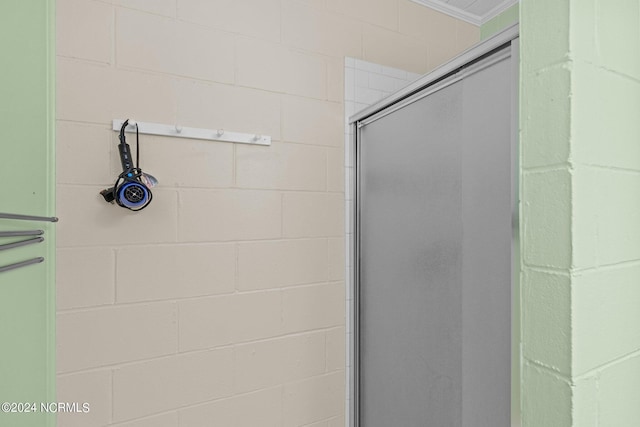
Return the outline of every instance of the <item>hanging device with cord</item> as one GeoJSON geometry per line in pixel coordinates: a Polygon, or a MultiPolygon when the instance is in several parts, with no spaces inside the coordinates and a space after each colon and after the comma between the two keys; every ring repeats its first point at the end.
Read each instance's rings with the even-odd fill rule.
{"type": "Polygon", "coordinates": [[[118,146],[121,163],[123,171],[117,178],[113,187],[108,188],[100,192],[104,199],[111,204],[115,203],[124,208],[134,211],[138,211],[143,209],[149,205],[152,199],[152,195],[151,188],[157,184],[157,180],[152,175],[142,172],[139,163],[140,159],[139,142],[139,134],[136,122],[127,120],[123,124],[120,130],[119,139],[120,143],[118,146]],[[136,163],[134,167],[130,146],[126,143],[125,128],[129,125],[136,126],[136,163]]]}

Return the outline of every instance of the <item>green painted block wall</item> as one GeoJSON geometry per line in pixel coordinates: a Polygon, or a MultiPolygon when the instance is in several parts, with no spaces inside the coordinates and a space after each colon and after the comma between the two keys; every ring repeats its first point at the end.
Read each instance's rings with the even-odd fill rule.
{"type": "Polygon", "coordinates": [[[497,16],[483,24],[480,29],[480,39],[483,40],[516,23],[519,21],[519,4],[517,3],[497,16]]]}
{"type": "MultiPolygon", "coordinates": [[[[521,420],[521,377],[522,373],[520,363],[521,355],[522,351],[521,346],[522,337],[521,324],[521,309],[519,302],[521,298],[520,269],[516,268],[513,272],[514,276],[514,287],[512,296],[514,300],[512,315],[512,367],[511,374],[512,378],[511,385],[511,423],[512,427],[520,426],[521,420]]],[[[519,5],[516,4],[484,24],[480,28],[480,40],[486,39],[518,22],[519,18],[519,5]]],[[[521,257],[519,243],[520,236],[517,236],[518,241],[516,251],[514,254],[514,262],[518,263],[521,257]]]]}
{"type": "Polygon", "coordinates": [[[523,427],[635,427],[640,421],[640,222],[640,77],[640,2],[633,0],[610,2],[599,0],[522,0],[520,10],[521,52],[521,197],[523,269],[523,384],[522,389],[523,427]]]}
{"type": "MultiPolygon", "coordinates": [[[[12,0],[0,2],[0,48],[3,58],[0,76],[0,111],[3,121],[0,132],[0,211],[4,212],[51,216],[55,215],[54,122],[54,49],[55,43],[54,20],[54,0],[12,0]]],[[[0,402],[45,403],[55,401],[55,226],[50,223],[19,221],[0,219],[0,230],[44,229],[45,243],[0,252],[0,266],[37,257],[45,257],[44,263],[0,274],[0,402]]],[[[15,427],[55,426],[55,416],[42,413],[39,407],[36,413],[6,413],[0,410],[0,426],[15,427]]],[[[0,243],[7,243],[16,239],[0,238],[0,243]]]]}

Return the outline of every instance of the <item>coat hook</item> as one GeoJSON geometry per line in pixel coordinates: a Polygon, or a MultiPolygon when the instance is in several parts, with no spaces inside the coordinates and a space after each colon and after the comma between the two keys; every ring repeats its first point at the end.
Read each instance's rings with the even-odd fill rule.
{"type": "MultiPolygon", "coordinates": [[[[138,132],[142,134],[166,136],[183,139],[184,138],[236,143],[262,145],[271,145],[271,136],[255,132],[242,133],[230,131],[222,127],[223,123],[215,123],[221,127],[201,128],[190,127],[189,123],[184,123],[180,117],[175,117],[173,121],[165,124],[158,123],[138,122],[136,123],[131,118],[125,132],[138,132]]],[[[113,131],[120,131],[124,121],[119,119],[113,119],[113,131]]]]}

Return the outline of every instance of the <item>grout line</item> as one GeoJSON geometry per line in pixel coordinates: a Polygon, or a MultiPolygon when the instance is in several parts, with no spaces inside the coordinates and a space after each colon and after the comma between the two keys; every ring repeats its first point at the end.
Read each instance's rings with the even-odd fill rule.
{"type": "Polygon", "coordinates": [[[117,11],[117,7],[112,4],[112,21],[111,44],[111,64],[110,64],[112,68],[117,68],[117,11]]]}
{"type": "MultiPolygon", "coordinates": [[[[344,190],[336,191],[329,191],[322,189],[313,189],[309,190],[305,189],[293,189],[271,188],[247,187],[237,187],[233,188],[229,187],[201,187],[179,186],[174,187],[166,186],[164,187],[158,187],[158,189],[165,193],[184,191],[194,191],[216,193],[241,191],[246,192],[284,193],[314,194],[317,195],[335,195],[333,196],[344,194],[344,190]]],[[[70,189],[71,188],[86,188],[102,189],[107,183],[90,184],[74,183],[66,183],[60,182],[56,184],[60,188],[70,189]]]]}
{"type": "Polygon", "coordinates": [[[566,277],[571,277],[571,269],[567,268],[566,269],[554,267],[546,266],[530,265],[522,261],[523,272],[525,272],[525,269],[537,272],[559,275],[566,277]]]}
{"type": "MultiPolygon", "coordinates": [[[[140,417],[132,418],[126,420],[118,421],[117,423],[109,424],[109,427],[127,427],[131,425],[131,423],[136,423],[139,421],[143,422],[157,417],[161,417],[165,415],[169,415],[176,412],[179,420],[179,411],[184,407],[177,407],[179,408],[174,408],[167,410],[140,417]]],[[[233,396],[228,396],[219,399],[227,399],[233,396]]]]}
{"type": "Polygon", "coordinates": [[[580,276],[590,273],[613,271],[625,268],[635,268],[640,267],[640,260],[636,259],[634,260],[629,260],[606,264],[600,264],[596,266],[579,268],[572,267],[570,268],[562,268],[546,266],[532,265],[526,263],[522,263],[524,268],[530,270],[544,273],[560,275],[567,277],[580,276]]]}
{"type": "Polygon", "coordinates": [[[595,63],[591,61],[586,60],[582,60],[574,58],[574,63],[580,63],[588,65],[600,71],[604,71],[604,72],[612,74],[615,76],[622,78],[627,81],[638,84],[640,83],[640,78],[634,76],[621,71],[606,67],[606,66],[601,64],[595,63]]]}
{"type": "Polygon", "coordinates": [[[525,358],[523,359],[524,365],[528,365],[534,368],[542,371],[564,381],[569,385],[572,385],[572,378],[566,374],[563,373],[551,366],[545,364],[539,361],[525,358]]]}
{"type": "Polygon", "coordinates": [[[281,191],[281,198],[280,203],[281,201],[280,212],[280,238],[283,239],[285,238],[284,215],[285,217],[285,193],[281,191]]]}
{"type": "MultiPolygon", "coordinates": [[[[324,103],[328,103],[337,106],[341,106],[344,102],[328,100],[324,97],[320,98],[306,95],[273,90],[252,86],[239,85],[234,82],[224,82],[213,80],[209,80],[193,76],[178,74],[169,72],[130,66],[116,66],[117,71],[137,73],[147,76],[163,77],[169,80],[178,80],[178,83],[197,83],[208,86],[224,86],[228,88],[239,89],[246,89],[266,94],[289,96],[324,103]]],[[[104,68],[110,68],[108,64],[94,60],[57,55],[57,57],[67,63],[75,63],[93,65],[104,65],[104,68]]]]}
{"type": "Polygon", "coordinates": [[[104,69],[115,68],[112,59],[114,57],[114,53],[112,52],[114,48],[112,47],[109,54],[109,58],[106,62],[101,60],[87,58],[83,58],[71,56],[69,56],[62,54],[57,54],[55,59],[63,59],[67,62],[78,62],[84,64],[94,65],[104,69]]]}
{"type": "Polygon", "coordinates": [[[238,240],[214,242],[200,241],[186,242],[188,241],[178,242],[155,242],[133,243],[120,244],[116,246],[109,244],[83,245],[63,247],[59,247],[55,249],[63,251],[76,249],[97,248],[111,249],[132,248],[150,248],[163,247],[186,246],[223,246],[236,244],[250,244],[254,242],[259,244],[272,243],[287,243],[305,241],[321,241],[328,238],[339,238],[343,235],[338,236],[294,237],[280,238],[282,237],[250,240],[238,240]]]}
{"type": "Polygon", "coordinates": [[[85,313],[111,309],[123,308],[142,307],[156,304],[156,305],[194,301],[206,299],[228,298],[235,296],[241,296],[265,293],[270,293],[314,287],[327,286],[334,286],[344,283],[339,280],[329,280],[316,282],[301,283],[261,289],[241,290],[232,290],[234,291],[215,294],[211,294],[177,297],[172,297],[161,299],[156,299],[129,301],[107,304],[61,309],[57,310],[57,314],[61,315],[85,313]]]}
{"type": "Polygon", "coordinates": [[[331,275],[332,266],[331,263],[331,241],[333,238],[326,237],[326,249],[327,247],[326,256],[326,265],[327,267],[325,272],[325,276],[328,281],[330,281],[332,276],[331,275]]]}
{"type": "Polygon", "coordinates": [[[576,381],[589,378],[599,374],[603,371],[609,368],[619,364],[636,358],[640,359],[640,348],[633,351],[597,366],[585,372],[575,376],[572,380],[576,381]]]}
{"type": "Polygon", "coordinates": [[[318,420],[313,421],[310,423],[305,424],[298,426],[301,427],[317,427],[321,425],[326,426],[330,421],[337,420],[341,418],[341,415],[332,415],[330,417],[318,420]]]}
{"type": "Polygon", "coordinates": [[[181,340],[180,327],[180,306],[178,302],[174,300],[173,305],[173,309],[175,314],[176,328],[176,345],[175,354],[179,354],[180,352],[180,344],[181,340]]]}
{"type": "Polygon", "coordinates": [[[234,286],[235,292],[236,294],[240,292],[239,286],[240,286],[239,278],[240,276],[240,243],[236,242],[234,243],[235,257],[235,265],[234,286]]]}
{"type": "Polygon", "coordinates": [[[535,174],[544,173],[564,171],[570,171],[574,168],[574,164],[567,162],[562,162],[556,164],[550,165],[530,167],[523,167],[521,175],[524,177],[535,174]]]}
{"type": "MultiPolygon", "coordinates": [[[[142,243],[132,242],[119,244],[117,248],[147,247],[151,246],[156,247],[195,245],[221,245],[237,243],[260,243],[284,241],[291,241],[308,240],[324,238],[339,238],[344,236],[342,229],[340,234],[325,236],[298,236],[294,237],[284,236],[277,236],[254,239],[239,239],[215,241],[177,241],[179,242],[169,241],[147,242],[142,243]]],[[[102,248],[110,245],[107,242],[93,245],[81,245],[59,246],[55,249],[64,250],[90,248],[102,248]]]]}
{"type": "MultiPolygon", "coordinates": [[[[182,411],[205,406],[233,399],[243,398],[251,395],[273,390],[283,389],[285,384],[290,384],[288,383],[260,388],[246,392],[233,393],[217,398],[180,406],[140,417],[132,418],[126,420],[120,421],[116,424],[112,424],[111,427],[126,426],[134,422],[149,420],[153,418],[174,413],[176,413],[179,418],[182,411]]],[[[315,375],[304,379],[311,379],[321,377],[327,375],[315,375]]]]}
{"type": "Polygon", "coordinates": [[[111,395],[110,393],[111,401],[111,408],[110,419],[110,423],[113,423],[115,418],[115,378],[114,371],[113,369],[109,369],[110,374],[111,386],[111,395]]]}
{"type": "MultiPolygon", "coordinates": [[[[119,8],[143,14],[151,15],[152,17],[161,18],[168,20],[175,20],[175,17],[155,12],[145,9],[140,9],[114,2],[102,0],[98,0],[98,1],[109,4],[113,4],[117,8],[119,8]]],[[[196,25],[198,24],[193,23],[196,25]]]]}
{"type": "Polygon", "coordinates": [[[236,370],[238,366],[237,349],[237,343],[231,343],[231,363],[232,369],[231,382],[231,386],[232,394],[235,395],[238,387],[237,384],[237,379],[236,370]]]}
{"type": "MultiPolygon", "coordinates": [[[[182,202],[179,191],[176,191],[176,220],[175,233],[174,238],[177,243],[180,239],[180,228],[181,220],[180,222],[181,210],[181,202],[182,202]]],[[[121,243],[120,246],[122,246],[121,243]]]]}
{"type": "Polygon", "coordinates": [[[574,166],[582,166],[593,169],[612,172],[626,173],[636,175],[640,175],[640,168],[636,169],[632,168],[628,168],[616,166],[594,164],[590,163],[586,163],[574,162],[574,166]]]}
{"type": "Polygon", "coordinates": [[[624,268],[635,268],[640,266],[640,260],[636,260],[622,261],[614,263],[608,264],[601,264],[593,267],[581,268],[575,268],[571,270],[572,274],[581,275],[585,273],[590,273],[604,271],[609,271],[618,270],[624,268]]]}
{"type": "MultiPolygon", "coordinates": [[[[285,332],[270,336],[231,342],[224,344],[216,345],[209,347],[186,350],[178,353],[168,353],[139,359],[116,362],[104,365],[88,367],[77,370],[56,372],[56,376],[62,378],[76,375],[93,373],[145,364],[151,362],[161,361],[183,356],[187,356],[228,350],[231,351],[238,346],[242,346],[265,343],[272,341],[303,337],[308,335],[321,334],[345,326],[340,324],[334,324],[316,328],[303,330],[299,331],[285,332]]],[[[320,376],[332,374],[341,370],[340,369],[321,374],[320,376]]],[[[300,381],[296,379],[294,382],[300,381]]]]}
{"type": "MultiPolygon", "coordinates": [[[[117,293],[118,287],[118,258],[119,249],[117,248],[113,248],[114,260],[114,271],[113,284],[114,288],[113,293],[113,305],[117,304],[118,298],[118,291],[117,293]]],[[[57,310],[57,314],[61,312],[61,310],[57,310]]]]}
{"type": "Polygon", "coordinates": [[[231,188],[238,188],[238,163],[237,148],[238,144],[233,143],[235,144],[232,144],[232,177],[231,188]]]}
{"type": "Polygon", "coordinates": [[[546,73],[554,70],[563,69],[571,70],[573,68],[574,60],[568,53],[561,59],[553,62],[549,64],[545,65],[540,68],[523,70],[522,76],[533,76],[537,77],[544,73],[546,73]]]}
{"type": "Polygon", "coordinates": [[[329,371],[329,361],[328,340],[328,332],[325,332],[324,335],[324,369],[323,373],[328,373],[329,371]]]}

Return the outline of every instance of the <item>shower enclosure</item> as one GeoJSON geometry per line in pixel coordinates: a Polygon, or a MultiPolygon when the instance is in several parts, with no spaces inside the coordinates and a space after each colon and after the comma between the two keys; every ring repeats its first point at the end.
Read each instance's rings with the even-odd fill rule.
{"type": "Polygon", "coordinates": [[[517,122],[518,28],[513,27],[471,49],[401,91],[352,117],[356,165],[355,252],[355,340],[354,423],[360,427],[510,427],[513,399],[517,409],[517,394],[512,398],[512,376],[517,383],[519,360],[519,320],[517,284],[517,122]]]}

